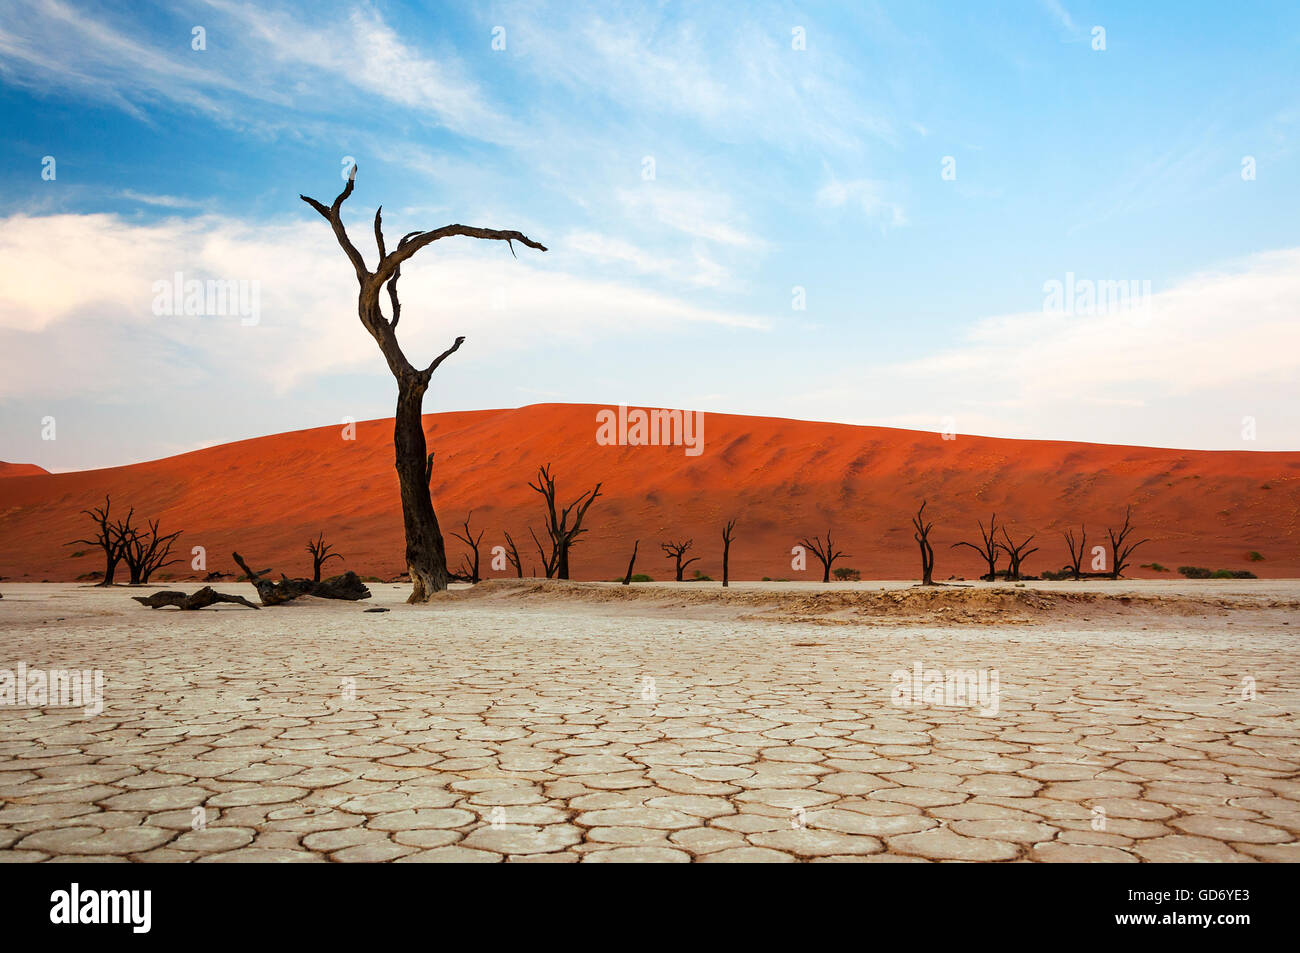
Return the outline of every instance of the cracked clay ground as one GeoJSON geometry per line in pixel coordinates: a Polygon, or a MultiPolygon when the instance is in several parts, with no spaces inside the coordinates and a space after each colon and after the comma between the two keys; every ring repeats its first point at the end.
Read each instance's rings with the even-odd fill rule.
{"type": "Polygon", "coordinates": [[[422,607],[403,606],[405,589],[383,584],[366,604],[319,603],[262,610],[150,611],[131,602],[125,588],[108,592],[72,585],[0,585],[0,667],[103,669],[104,710],[91,718],[76,708],[0,706],[0,861],[752,861],[1290,861],[1300,858],[1300,613],[1284,609],[1133,619],[935,627],[755,621],[653,605],[614,607],[572,601],[469,599],[422,607]],[[927,669],[996,668],[1000,682],[999,710],[890,704],[891,673],[920,663],[927,669]],[[1258,694],[1242,698],[1247,677],[1258,694]]]}

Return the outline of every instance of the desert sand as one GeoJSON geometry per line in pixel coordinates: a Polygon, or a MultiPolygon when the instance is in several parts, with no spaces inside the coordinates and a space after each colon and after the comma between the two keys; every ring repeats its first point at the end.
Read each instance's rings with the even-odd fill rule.
{"type": "MultiPolygon", "coordinates": [[[[769,418],[706,414],[702,455],[688,457],[682,447],[597,446],[595,405],[545,404],[512,409],[426,415],[429,445],[437,454],[431,487],[454,569],[465,547],[450,536],[471,509],[485,546],[502,545],[509,530],[529,563],[539,566],[527,527],[541,531],[541,498],[526,486],[540,463],[553,462],[564,502],[603,480],[603,489],[572,558],[575,579],[621,579],[635,539],[641,540],[637,569],[657,580],[673,578],[658,543],[670,537],[695,539],[696,570],[720,579],[722,523],[737,518],[732,578],[821,579],[814,561],[805,572],[792,571],[790,549],[801,537],[831,530],[862,578],[915,579],[920,565],[908,520],[925,497],[937,556],[936,579],[982,573],[976,555],[951,543],[977,538],[976,521],[996,511],[1018,538],[1038,533],[1026,572],[1061,568],[1068,554],[1059,532],[1086,522],[1092,546],[1133,504],[1137,538],[1150,537],[1126,575],[1159,577],[1142,563],[1251,571],[1262,577],[1300,577],[1300,453],[1206,452],[975,437],[769,418]]],[[[148,463],[83,472],[0,476],[0,576],[25,581],[72,581],[104,568],[93,548],[64,544],[86,535],[91,523],[79,513],[111,493],[117,505],[160,520],[165,531],[184,530],[176,550],[186,558],[163,573],[201,580],[190,568],[192,547],[204,546],[207,569],[236,572],[230,552],[295,576],[309,566],[304,542],[322,530],[361,576],[390,579],[405,570],[391,420],[359,422],[354,429],[325,427],[231,443],[148,463]]]]}
{"type": "MultiPolygon", "coordinates": [[[[374,598],[357,604],[311,600],[269,609],[149,610],[130,600],[140,590],[16,582],[0,585],[0,668],[104,670],[103,712],[0,705],[0,860],[527,862],[692,861],[1291,861],[1300,858],[1300,581],[1261,580],[990,585],[922,591],[886,581],[853,585],[742,584],[725,593],[715,584],[617,586],[523,580],[455,588],[426,606],[405,606],[406,586],[373,585],[374,598]],[[942,703],[896,704],[894,672],[921,669],[998,671],[997,710],[942,703]]],[[[251,585],[224,583],[221,590],[251,595],[251,585]]]]}

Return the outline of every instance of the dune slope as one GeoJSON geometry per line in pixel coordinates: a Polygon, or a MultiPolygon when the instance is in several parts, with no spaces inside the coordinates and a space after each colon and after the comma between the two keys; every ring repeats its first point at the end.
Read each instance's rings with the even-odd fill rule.
{"type": "MultiPolygon", "coordinates": [[[[552,462],[563,503],[600,480],[604,484],[572,559],[575,579],[621,577],[635,538],[641,541],[636,571],[671,579],[671,564],[658,545],[668,538],[693,538],[699,559],[687,573],[720,574],[720,526],[733,515],[738,520],[731,567],[734,578],[820,578],[814,559],[803,573],[791,568],[791,549],[802,536],[830,531],[848,556],[836,564],[858,569],[864,578],[908,578],[919,574],[919,559],[908,520],[923,496],[935,523],[936,579],[978,574],[979,559],[953,542],[976,538],[975,520],[996,511],[1017,538],[1035,532],[1041,549],[1024,564],[1027,572],[1060,567],[1068,557],[1060,530],[1086,522],[1091,550],[1132,503],[1139,536],[1149,537],[1129,575],[1158,576],[1139,562],[1250,570],[1264,577],[1300,576],[1300,452],[1191,451],[960,436],[946,442],[938,434],[780,419],[708,414],[702,454],[689,457],[680,446],[603,446],[596,444],[596,406],[544,404],[518,408],[428,415],[425,427],[437,458],[431,484],[453,567],[467,547],[451,536],[472,509],[475,532],[483,528],[483,575],[509,575],[490,568],[490,551],[510,531],[535,572],[540,563],[527,528],[542,532],[540,497],[527,486],[539,463],[552,462]]],[[[0,577],[73,581],[103,567],[97,550],[65,543],[88,533],[90,522],[79,512],[111,492],[115,506],[134,506],[138,515],[161,518],[164,530],[181,529],[180,562],[162,572],[179,578],[200,578],[191,568],[193,547],[204,547],[207,570],[235,571],[229,552],[237,549],[252,562],[294,575],[310,570],[304,542],[322,529],[347,560],[328,565],[386,579],[404,571],[402,530],[388,419],[357,423],[353,440],[339,427],[326,427],[247,440],[126,467],[50,475],[6,464],[0,478],[0,577]]]]}

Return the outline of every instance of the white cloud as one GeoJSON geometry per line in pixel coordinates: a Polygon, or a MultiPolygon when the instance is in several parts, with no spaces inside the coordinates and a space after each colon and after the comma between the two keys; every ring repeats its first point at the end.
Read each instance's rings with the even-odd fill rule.
{"type": "Polygon", "coordinates": [[[955,417],[959,432],[1042,439],[1063,439],[1208,449],[1279,450],[1300,446],[1300,416],[1295,413],[1300,383],[1300,248],[1257,255],[1222,270],[1194,275],[1150,296],[1148,309],[1073,316],[1038,311],[986,318],[973,325],[967,333],[923,358],[873,367],[843,383],[800,396],[801,414],[939,431],[942,417],[955,417]],[[1246,415],[1257,419],[1258,439],[1254,443],[1241,440],[1241,421],[1246,415]]]}
{"type": "MultiPolygon", "coordinates": [[[[110,396],[128,381],[170,377],[180,386],[206,374],[249,373],[284,394],[312,377],[373,366],[375,354],[357,320],[355,279],[326,224],[314,217],[291,223],[251,223],[212,215],[143,225],[106,214],[43,216],[14,215],[0,221],[0,348],[9,371],[0,376],[0,398],[81,395],[110,396]],[[153,313],[154,282],[170,280],[177,271],[188,278],[258,282],[261,323],[247,328],[238,317],[157,316],[153,313]]],[[[460,333],[474,338],[476,356],[524,348],[553,348],[653,327],[660,332],[700,323],[754,329],[765,327],[763,319],[609,281],[555,271],[544,256],[523,248],[514,260],[503,244],[452,238],[423,251],[404,268],[400,286],[404,312],[398,335],[413,363],[427,362],[460,333]]],[[[375,259],[367,229],[354,226],[351,232],[371,263],[375,259]]]]}

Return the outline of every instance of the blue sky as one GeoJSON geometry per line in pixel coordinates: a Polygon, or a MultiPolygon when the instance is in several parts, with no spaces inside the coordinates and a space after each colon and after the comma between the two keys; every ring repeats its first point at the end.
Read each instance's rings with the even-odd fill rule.
{"type": "Polygon", "coordinates": [[[437,372],[427,411],[559,401],[668,406],[1007,436],[1246,450],[1299,449],[1300,183],[1300,8],[1293,4],[1019,2],[1000,4],[237,3],[81,3],[15,0],[0,10],[0,457],[64,469],[132,462],[252,435],[391,415],[394,388],[376,348],[355,319],[355,279],[324,223],[296,195],[331,200],[347,156],[361,168],[344,217],[364,251],[375,206],[383,204],[390,237],[454,222],[520,230],[550,247],[547,254],[460,239],[427,247],[403,273],[403,345],[417,363],[464,333],[467,345],[437,372]],[[152,285],[174,275],[258,282],[260,319],[155,315],[152,285]],[[1045,284],[1067,276],[1150,289],[1140,300],[1087,313],[1045,314],[1045,284]],[[44,418],[56,419],[57,439],[42,440],[44,418]],[[42,178],[44,157],[55,157],[55,179],[42,178]]]}

